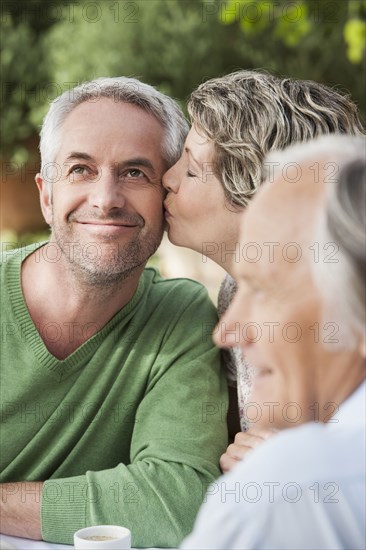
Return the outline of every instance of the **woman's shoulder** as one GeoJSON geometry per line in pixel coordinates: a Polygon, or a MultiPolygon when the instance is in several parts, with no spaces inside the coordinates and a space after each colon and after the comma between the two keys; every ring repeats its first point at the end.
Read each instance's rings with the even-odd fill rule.
{"type": "Polygon", "coordinates": [[[228,308],[237,290],[237,284],[235,280],[231,276],[227,274],[223,280],[220,287],[218,295],[218,302],[217,306],[218,316],[221,317],[225,312],[228,308]]]}
{"type": "MultiPolygon", "coordinates": [[[[227,274],[224,278],[220,286],[218,296],[217,309],[218,317],[221,318],[228,308],[237,290],[237,285],[235,280],[231,276],[227,274]]],[[[235,348],[222,349],[222,360],[226,370],[229,384],[235,386],[237,382],[237,376],[238,366],[242,360],[240,350],[235,348]]]]}

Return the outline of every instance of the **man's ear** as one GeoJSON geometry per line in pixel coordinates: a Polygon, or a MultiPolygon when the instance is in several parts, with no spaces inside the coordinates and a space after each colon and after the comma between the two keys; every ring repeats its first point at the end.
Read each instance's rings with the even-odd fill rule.
{"type": "Polygon", "coordinates": [[[39,172],[35,177],[35,179],[40,195],[40,203],[42,211],[44,217],[46,222],[50,225],[52,224],[52,203],[50,191],[47,182],[46,183],[39,172]]]}
{"type": "Polygon", "coordinates": [[[366,336],[364,335],[363,335],[360,342],[359,346],[359,350],[361,355],[365,360],[366,358],[366,336]]]}

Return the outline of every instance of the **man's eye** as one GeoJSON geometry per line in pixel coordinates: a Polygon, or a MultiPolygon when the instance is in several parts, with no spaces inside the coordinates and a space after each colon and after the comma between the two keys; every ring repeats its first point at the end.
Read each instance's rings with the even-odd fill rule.
{"type": "Polygon", "coordinates": [[[195,177],[197,176],[188,170],[187,171],[186,173],[187,177],[195,177]]]}
{"type": "Polygon", "coordinates": [[[77,165],[70,168],[70,174],[81,175],[85,175],[88,173],[88,169],[87,166],[83,165],[77,165]]]}
{"type": "Polygon", "coordinates": [[[71,182],[88,182],[93,180],[98,177],[98,169],[92,166],[86,165],[82,165],[78,164],[71,167],[69,171],[68,177],[71,182]]]}
{"type": "Polygon", "coordinates": [[[129,178],[139,178],[146,177],[144,173],[141,170],[137,169],[130,169],[124,174],[129,178]]]}

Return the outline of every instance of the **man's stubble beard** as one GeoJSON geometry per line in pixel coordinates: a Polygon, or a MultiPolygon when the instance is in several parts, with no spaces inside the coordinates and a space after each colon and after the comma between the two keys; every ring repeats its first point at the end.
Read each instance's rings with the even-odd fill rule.
{"type": "Polygon", "coordinates": [[[51,236],[61,251],[63,261],[80,283],[90,286],[113,286],[122,282],[142,267],[155,252],[160,245],[163,235],[163,224],[152,234],[141,235],[141,227],[137,236],[125,244],[114,242],[114,238],[106,239],[102,242],[91,241],[82,243],[74,234],[71,224],[63,228],[55,221],[51,226],[51,236]]]}

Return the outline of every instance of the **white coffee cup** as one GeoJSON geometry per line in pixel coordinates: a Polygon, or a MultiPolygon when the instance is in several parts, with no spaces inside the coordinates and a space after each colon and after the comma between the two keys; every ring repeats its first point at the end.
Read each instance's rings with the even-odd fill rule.
{"type": "Polygon", "coordinates": [[[75,549],[80,550],[131,550],[131,534],[130,530],[124,527],[109,525],[101,525],[99,526],[94,526],[81,529],[74,533],[74,543],[75,549]]]}

